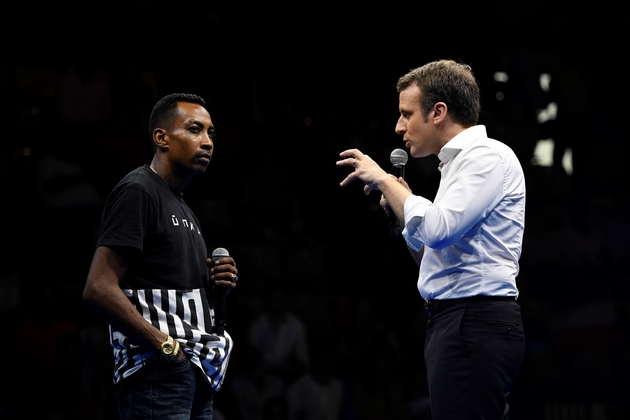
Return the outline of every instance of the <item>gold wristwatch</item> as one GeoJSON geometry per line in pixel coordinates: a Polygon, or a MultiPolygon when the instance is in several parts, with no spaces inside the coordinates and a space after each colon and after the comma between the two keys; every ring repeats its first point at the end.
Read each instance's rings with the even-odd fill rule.
{"type": "Polygon", "coordinates": [[[161,353],[164,358],[171,360],[175,358],[179,352],[179,342],[175,340],[169,335],[166,341],[161,344],[161,353]]]}

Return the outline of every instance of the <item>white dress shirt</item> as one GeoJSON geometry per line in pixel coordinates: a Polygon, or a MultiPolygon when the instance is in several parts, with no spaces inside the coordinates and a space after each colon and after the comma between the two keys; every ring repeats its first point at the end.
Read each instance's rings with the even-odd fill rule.
{"type": "Polygon", "coordinates": [[[411,249],[418,251],[425,245],[419,272],[418,289],[424,300],[461,298],[478,295],[501,296],[518,296],[516,277],[519,271],[518,261],[521,255],[525,213],[525,182],[522,168],[514,152],[505,144],[487,137],[485,126],[479,125],[464,130],[443,146],[439,154],[441,178],[437,193],[433,202],[421,196],[413,195],[406,200],[404,206],[405,225],[402,234],[411,249]]]}

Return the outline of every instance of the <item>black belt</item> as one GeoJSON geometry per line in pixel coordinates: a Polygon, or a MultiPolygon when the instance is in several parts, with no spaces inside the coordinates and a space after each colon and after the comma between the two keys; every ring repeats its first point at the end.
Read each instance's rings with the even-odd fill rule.
{"type": "Polygon", "coordinates": [[[425,312],[428,318],[447,308],[456,304],[462,304],[470,302],[497,301],[516,301],[516,296],[493,296],[477,295],[477,296],[462,298],[438,300],[430,300],[424,304],[425,312]]]}

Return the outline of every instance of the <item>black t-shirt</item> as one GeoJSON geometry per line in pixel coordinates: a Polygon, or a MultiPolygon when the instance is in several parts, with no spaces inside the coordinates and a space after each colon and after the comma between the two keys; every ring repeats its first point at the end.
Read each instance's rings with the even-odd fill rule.
{"type": "Polygon", "coordinates": [[[131,261],[126,274],[121,283],[121,288],[140,289],[186,289],[203,288],[208,282],[208,271],[206,263],[207,251],[197,218],[186,204],[181,194],[170,189],[163,179],[152,171],[149,166],[145,165],[127,174],[110,193],[103,215],[101,235],[96,245],[109,247],[131,257],[131,261]]]}

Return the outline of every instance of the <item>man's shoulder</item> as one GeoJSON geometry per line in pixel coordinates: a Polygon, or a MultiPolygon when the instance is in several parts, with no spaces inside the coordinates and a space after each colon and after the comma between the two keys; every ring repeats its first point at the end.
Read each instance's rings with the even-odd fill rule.
{"type": "Polygon", "coordinates": [[[146,165],[142,165],[134,169],[129,172],[119,181],[118,185],[124,184],[145,183],[149,178],[150,173],[147,170],[146,165]]]}
{"type": "Polygon", "coordinates": [[[152,174],[147,165],[143,165],[127,173],[117,184],[113,189],[113,192],[124,190],[130,188],[134,188],[145,191],[152,190],[158,185],[151,179],[152,174]]]}
{"type": "Polygon", "coordinates": [[[477,149],[482,148],[496,152],[501,156],[505,155],[507,153],[513,153],[512,149],[505,143],[487,135],[484,128],[484,130],[477,130],[470,133],[475,135],[470,135],[461,139],[461,140],[458,144],[461,148],[463,150],[469,153],[477,149]]]}
{"type": "Polygon", "coordinates": [[[107,201],[111,204],[119,202],[126,202],[130,200],[134,202],[138,202],[138,197],[147,196],[159,196],[159,185],[151,179],[151,173],[146,170],[143,166],[141,166],[127,173],[112,189],[108,195],[107,201]]]}

